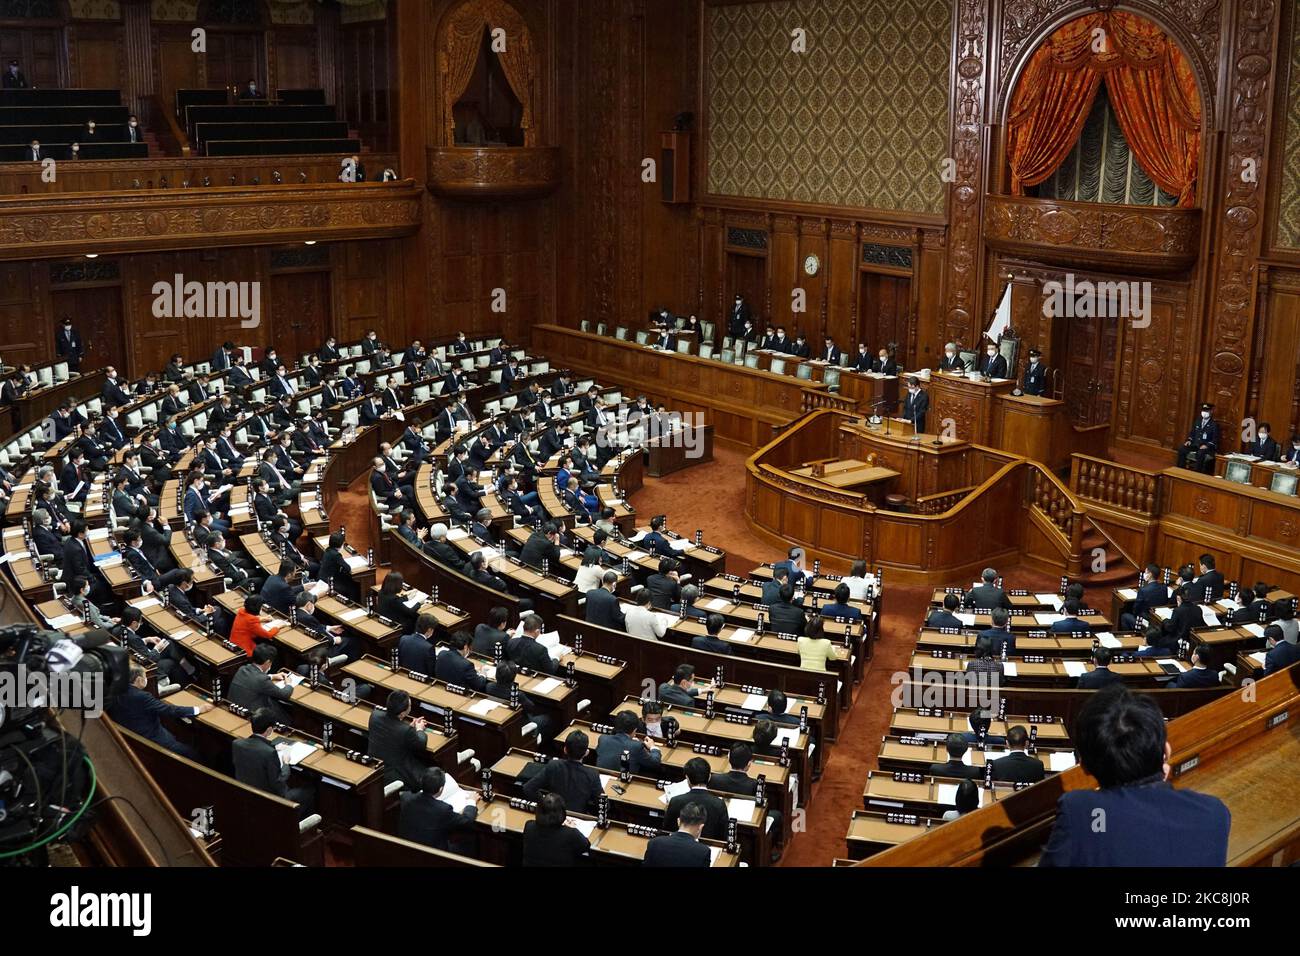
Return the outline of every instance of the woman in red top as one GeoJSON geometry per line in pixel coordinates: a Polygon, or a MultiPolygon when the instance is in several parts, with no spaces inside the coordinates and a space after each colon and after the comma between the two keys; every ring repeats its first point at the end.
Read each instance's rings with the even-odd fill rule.
{"type": "Polygon", "coordinates": [[[261,597],[253,595],[246,598],[243,606],[236,614],[230,636],[230,641],[243,649],[247,655],[252,656],[257,638],[269,642],[278,632],[278,626],[268,628],[263,625],[262,611],[264,602],[261,597]]]}

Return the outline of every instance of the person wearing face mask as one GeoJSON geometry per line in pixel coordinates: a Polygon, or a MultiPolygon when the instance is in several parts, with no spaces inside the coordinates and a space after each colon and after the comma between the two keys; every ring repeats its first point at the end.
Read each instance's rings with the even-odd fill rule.
{"type": "Polygon", "coordinates": [[[72,320],[65,316],[62,320],[61,327],[56,337],[56,351],[58,356],[67,361],[70,372],[79,372],[82,359],[85,353],[80,335],[73,327],[72,320]]]}
{"type": "Polygon", "coordinates": [[[804,359],[810,358],[811,354],[810,346],[807,342],[804,333],[798,332],[795,341],[790,348],[790,354],[796,357],[804,359]]]}
{"type": "Polygon", "coordinates": [[[21,71],[17,60],[11,60],[4,72],[2,81],[4,89],[24,89],[28,88],[28,83],[26,77],[21,71]]]}
{"type": "Polygon", "coordinates": [[[1294,466],[1300,465],[1300,434],[1293,434],[1290,439],[1289,447],[1282,456],[1281,460],[1283,464],[1294,466]]]}
{"type": "Polygon", "coordinates": [[[882,347],[878,350],[876,360],[872,362],[870,371],[878,374],[889,375],[897,375],[899,371],[899,365],[893,358],[887,348],[882,347]]]}
{"type": "Polygon", "coordinates": [[[138,127],[138,118],[133,114],[128,117],[127,131],[128,135],[128,141],[132,143],[142,142],[141,133],[138,127]]]}
{"type": "Polygon", "coordinates": [[[737,294],[730,312],[728,322],[729,334],[734,338],[749,338],[745,333],[747,326],[752,327],[752,316],[750,308],[745,302],[742,295],[737,294]]]}
{"type": "Polygon", "coordinates": [[[858,347],[858,352],[851,367],[854,371],[863,373],[871,371],[873,359],[865,343],[860,343],[858,347]]]}
{"type": "Polygon", "coordinates": [[[1028,354],[1029,362],[1024,371],[1022,390],[1025,395],[1042,396],[1046,391],[1046,368],[1040,363],[1041,353],[1038,349],[1031,349],[1028,354]]]}
{"type": "Polygon", "coordinates": [[[966,367],[964,360],[960,357],[955,343],[949,341],[944,348],[944,354],[939,363],[938,370],[942,372],[961,373],[965,371],[966,367]]]}
{"type": "Polygon", "coordinates": [[[1266,422],[1260,422],[1257,427],[1256,441],[1248,443],[1243,442],[1243,453],[1255,456],[1264,461],[1275,462],[1279,460],[1280,454],[1278,443],[1271,435],[1271,426],[1266,422]]]}
{"type": "Polygon", "coordinates": [[[1204,402],[1200,407],[1199,416],[1193,423],[1182,447],[1178,450],[1176,462],[1178,468],[1188,467],[1189,461],[1193,462],[1192,467],[1203,473],[1211,473],[1220,438],[1219,425],[1210,417],[1214,405],[1204,402]]]}
{"type": "Polygon", "coordinates": [[[997,345],[991,342],[986,346],[986,354],[980,365],[980,373],[990,379],[1006,378],[1008,372],[1006,359],[1001,355],[997,345]]]}
{"type": "Polygon", "coordinates": [[[921,389],[919,381],[915,376],[907,378],[907,387],[902,408],[902,416],[913,425],[917,435],[924,433],[929,404],[928,394],[921,389]]]}
{"type": "Polygon", "coordinates": [[[131,400],[127,391],[123,389],[119,381],[116,369],[111,366],[105,369],[106,379],[101,391],[101,397],[106,405],[117,406],[128,405],[131,400]]]}
{"type": "Polygon", "coordinates": [[[40,161],[44,158],[39,140],[33,139],[29,146],[29,154],[26,158],[33,161],[40,161]]]}

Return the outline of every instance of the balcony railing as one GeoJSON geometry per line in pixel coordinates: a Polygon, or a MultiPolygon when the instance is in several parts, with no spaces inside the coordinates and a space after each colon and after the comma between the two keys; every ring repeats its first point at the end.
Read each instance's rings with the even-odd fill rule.
{"type": "Polygon", "coordinates": [[[1110,272],[1168,274],[1185,272],[1194,265],[1200,242],[1202,211],[1197,208],[1132,206],[992,195],[985,201],[984,232],[987,244],[998,251],[1033,260],[1075,268],[1088,267],[1110,272]]]}
{"type": "Polygon", "coordinates": [[[427,152],[427,185],[430,192],[448,198],[466,200],[505,200],[534,198],[546,195],[555,189],[560,180],[560,151],[558,147],[458,147],[431,147],[427,152]]]}

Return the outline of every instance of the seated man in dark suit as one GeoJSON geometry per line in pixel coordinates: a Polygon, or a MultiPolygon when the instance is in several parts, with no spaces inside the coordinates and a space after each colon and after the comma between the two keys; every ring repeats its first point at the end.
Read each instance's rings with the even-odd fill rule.
{"type": "MultiPolygon", "coordinates": [[[[262,642],[255,647],[250,663],[245,664],[236,672],[227,692],[228,700],[252,712],[265,708],[277,723],[288,723],[291,717],[284,703],[292,698],[292,686],[286,679],[278,683],[268,675],[278,658],[278,653],[274,645],[268,642],[262,642]]],[[[288,677],[288,671],[280,671],[277,678],[288,677]]]]}
{"type": "Polygon", "coordinates": [[[721,614],[710,613],[706,619],[706,634],[702,635],[697,634],[692,639],[691,645],[693,649],[722,654],[731,654],[731,648],[729,643],[721,639],[720,635],[726,621],[721,614]]]}
{"type": "Polygon", "coordinates": [[[406,691],[396,690],[388,695],[385,708],[377,707],[372,711],[368,727],[368,754],[383,760],[385,785],[400,780],[408,791],[414,789],[422,779],[425,768],[423,758],[427,751],[426,719],[418,716],[407,722],[411,707],[411,697],[406,691]]]}
{"type": "Polygon", "coordinates": [[[629,753],[631,773],[656,777],[661,767],[661,751],[651,746],[648,741],[639,740],[634,736],[639,722],[636,713],[630,710],[622,710],[615,716],[613,734],[602,734],[597,745],[597,767],[604,770],[619,771],[621,766],[621,756],[625,751],[629,753]]]}
{"type": "Polygon", "coordinates": [[[761,603],[770,605],[777,603],[780,599],[780,593],[782,586],[789,582],[790,572],[788,567],[778,565],[773,567],[772,578],[762,584],[761,603]]]}
{"type": "Polygon", "coordinates": [[[401,636],[398,644],[399,666],[420,674],[433,675],[436,658],[436,654],[433,637],[437,622],[433,614],[421,613],[417,619],[414,632],[401,636]]]}
{"type": "Polygon", "coordinates": [[[205,703],[197,707],[180,707],[163,702],[147,691],[147,673],[141,665],[132,662],[130,666],[130,684],[123,693],[107,707],[108,716],[116,723],[165,748],[190,759],[198,761],[200,757],[193,749],[177,740],[171,732],[161,724],[161,718],[166,717],[178,719],[193,717],[213,709],[212,703],[205,703]]]}
{"type": "Polygon", "coordinates": [[[979,633],[979,637],[987,637],[990,642],[990,654],[996,657],[1002,656],[1004,646],[1008,655],[1015,653],[1015,637],[1009,628],[1010,614],[1005,608],[995,608],[991,613],[992,626],[979,633]]]}
{"type": "Polygon", "coordinates": [[[800,725],[800,716],[788,712],[789,704],[785,692],[778,688],[774,688],[769,691],[765,704],[758,713],[767,717],[776,725],[790,727],[800,725]]]}
{"type": "Polygon", "coordinates": [[[1229,620],[1233,623],[1264,623],[1275,618],[1275,609],[1272,602],[1268,598],[1270,588],[1266,582],[1257,582],[1251,590],[1241,595],[1240,599],[1243,606],[1232,612],[1229,620]]]}
{"type": "Polygon", "coordinates": [[[553,675],[559,672],[558,663],[551,657],[546,647],[539,642],[544,626],[544,621],[539,615],[529,614],[522,620],[522,629],[518,636],[511,638],[505,649],[505,657],[517,665],[539,673],[553,675]]]}
{"type": "Polygon", "coordinates": [[[1078,714],[1073,730],[1075,748],[1084,770],[1098,780],[1100,790],[1080,789],[1063,794],[1058,801],[1053,830],[1039,861],[1039,866],[1226,866],[1231,817],[1227,808],[1219,799],[1170,785],[1170,748],[1163,714],[1152,696],[1134,694],[1122,687],[1110,687],[1093,696],[1078,714]],[[1097,819],[1104,818],[1106,825],[1098,828],[1097,819]]]}
{"type": "Polygon", "coordinates": [[[442,850],[449,849],[453,833],[470,828],[477,816],[476,806],[471,799],[459,813],[440,797],[447,783],[445,772],[439,766],[424,770],[419,791],[407,790],[401,794],[398,834],[401,838],[442,850]]]}
{"type": "Polygon", "coordinates": [[[1087,623],[1080,618],[1082,607],[1078,601],[1071,599],[1064,602],[1063,617],[1052,624],[1049,629],[1049,633],[1090,633],[1092,629],[1087,623]]]}
{"type": "Polygon", "coordinates": [[[982,768],[976,767],[964,762],[962,758],[967,753],[968,745],[963,735],[954,733],[948,736],[946,742],[946,749],[950,759],[944,763],[931,763],[925,772],[929,775],[954,778],[975,779],[983,776],[982,768]]]}
{"type": "Polygon", "coordinates": [[[580,730],[573,730],[565,738],[563,759],[553,759],[541,765],[531,765],[539,768],[522,785],[522,791],[529,800],[536,800],[539,793],[544,791],[556,794],[563,798],[565,807],[579,813],[586,812],[594,806],[602,791],[599,773],[583,763],[589,748],[589,736],[580,730]]]}
{"type": "Polygon", "coordinates": [[[1151,563],[1145,566],[1141,575],[1141,582],[1136,591],[1136,596],[1129,611],[1121,612],[1119,625],[1122,630],[1129,630],[1135,628],[1137,617],[1150,617],[1151,608],[1168,606],[1171,602],[1168,586],[1162,582],[1158,565],[1151,563]]]}
{"type": "Polygon", "coordinates": [[[1043,763],[1025,752],[1028,740],[1028,733],[1022,725],[1014,725],[1008,729],[1006,739],[1007,755],[992,761],[992,772],[994,781],[1023,782],[1037,782],[1045,777],[1045,769],[1043,763]]]}
{"type": "Polygon", "coordinates": [[[823,617],[835,619],[841,618],[856,621],[861,619],[861,611],[856,607],[849,604],[850,598],[850,588],[846,583],[841,583],[836,586],[834,593],[834,601],[821,605],[820,612],[823,617]]]}
{"type": "Polygon", "coordinates": [[[268,709],[260,709],[253,712],[250,718],[251,735],[247,738],[234,740],[232,744],[232,758],[235,778],[239,782],[298,804],[300,817],[310,816],[315,798],[315,789],[310,787],[288,787],[291,766],[282,764],[277,749],[268,736],[277,721],[268,709]]]}
{"type": "Polygon", "coordinates": [[[585,618],[588,623],[621,631],[626,630],[627,624],[617,596],[613,593],[618,584],[619,576],[617,572],[607,570],[602,577],[601,586],[588,591],[585,597],[585,618]]]}
{"type": "Polygon", "coordinates": [[[495,646],[500,643],[502,654],[511,637],[504,629],[510,615],[508,609],[497,605],[489,610],[486,622],[477,625],[474,632],[472,645],[474,652],[491,657],[495,655],[495,646]]]}
{"type": "Polygon", "coordinates": [[[1207,553],[1201,555],[1199,559],[1199,575],[1191,585],[1190,594],[1194,603],[1214,603],[1222,599],[1225,587],[1224,575],[1216,569],[1216,560],[1213,555],[1207,553]]]}
{"type": "Polygon", "coordinates": [[[1271,624],[1264,628],[1265,645],[1266,647],[1264,667],[1255,671],[1255,677],[1265,677],[1284,669],[1300,661],[1300,642],[1287,638],[1279,624],[1271,624]]]}
{"type": "Polygon", "coordinates": [[[1079,689],[1101,689],[1113,683],[1122,682],[1122,677],[1109,670],[1109,665],[1112,659],[1112,652],[1110,648],[1099,645],[1093,649],[1092,660],[1095,665],[1093,669],[1082,674],[1076,679],[1075,686],[1079,689]]]}
{"type": "Polygon", "coordinates": [[[996,569],[986,567],[981,574],[982,583],[972,588],[966,595],[966,602],[968,607],[983,609],[991,609],[999,607],[1011,610],[1012,605],[1005,591],[995,583],[998,577],[996,569]]]}
{"type": "Polygon", "coordinates": [[[487,685],[487,679],[479,673],[474,663],[468,659],[471,652],[472,637],[467,631],[457,630],[448,638],[448,647],[437,654],[433,676],[448,683],[475,691],[483,691],[487,685]]]}
{"type": "Polygon", "coordinates": [[[712,856],[709,847],[699,842],[700,836],[708,820],[707,810],[695,801],[684,805],[678,813],[678,829],[673,834],[653,838],[647,846],[642,865],[649,867],[707,867],[711,865],[712,856]]]}
{"type": "Polygon", "coordinates": [[[958,595],[953,593],[946,593],[944,597],[942,607],[931,611],[925,623],[926,628],[944,628],[959,629],[963,626],[960,620],[954,615],[960,609],[960,599],[958,595]]]}
{"type": "Polygon", "coordinates": [[[680,664],[675,669],[671,680],[663,682],[658,686],[658,699],[664,703],[681,706],[692,707],[697,705],[698,688],[694,686],[695,667],[690,664],[680,664]]]}
{"type": "Polygon", "coordinates": [[[1172,688],[1205,688],[1219,686],[1221,682],[1213,650],[1207,644],[1200,644],[1194,648],[1191,659],[1193,666],[1169,682],[1168,686],[1172,688]]]}
{"type": "MultiPolygon", "coordinates": [[[[708,786],[710,790],[746,797],[757,797],[758,778],[749,776],[754,754],[753,748],[749,743],[739,742],[731,747],[728,757],[729,773],[714,773],[710,776],[708,786]]],[[[769,798],[767,809],[774,841],[780,841],[784,832],[782,811],[775,809],[769,798]]],[[[771,858],[774,863],[780,857],[780,849],[774,846],[771,858]]]]}
{"type": "MultiPolygon", "coordinates": [[[[794,602],[794,586],[787,582],[780,590],[779,600],[769,607],[771,630],[777,633],[803,636],[805,632],[806,618],[802,607],[794,602]]],[[[847,586],[842,584],[838,586],[844,588],[847,594],[847,586]]]]}
{"type": "Polygon", "coordinates": [[[676,830],[681,813],[688,804],[696,804],[705,811],[706,817],[701,836],[706,839],[725,840],[729,815],[727,807],[723,800],[707,790],[711,773],[709,762],[700,757],[692,757],[684,766],[685,777],[690,786],[689,791],[674,796],[669,802],[665,811],[663,829],[676,830]]]}

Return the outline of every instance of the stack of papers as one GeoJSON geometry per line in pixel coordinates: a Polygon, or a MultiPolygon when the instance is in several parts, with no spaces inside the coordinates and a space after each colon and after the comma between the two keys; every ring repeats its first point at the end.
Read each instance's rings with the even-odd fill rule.
{"type": "Polygon", "coordinates": [[[704,609],[710,611],[722,611],[730,606],[730,602],[720,598],[716,598],[711,600],[704,605],[704,609]]]}
{"type": "Polygon", "coordinates": [[[577,819],[570,817],[566,821],[571,824],[589,840],[596,826],[596,820],[577,819]]]}
{"type": "Polygon", "coordinates": [[[1215,627],[1221,626],[1222,623],[1210,605],[1201,605],[1202,616],[1206,626],[1215,627]]]}
{"type": "Polygon", "coordinates": [[[954,615],[964,626],[972,626],[975,624],[976,616],[974,613],[958,613],[954,615]]]}
{"type": "Polygon", "coordinates": [[[563,682],[559,679],[554,677],[548,677],[538,682],[530,692],[544,695],[548,694],[552,691],[561,686],[563,682]]]}
{"type": "Polygon", "coordinates": [[[762,710],[766,703],[767,699],[764,695],[758,694],[748,694],[742,703],[742,708],[747,710],[756,711],[762,710]]]}
{"type": "Polygon", "coordinates": [[[1262,638],[1264,637],[1264,625],[1259,623],[1248,623],[1240,626],[1245,630],[1257,637],[1262,638]]]}
{"type": "Polygon", "coordinates": [[[1034,595],[1038,602],[1049,605],[1060,611],[1063,603],[1061,597],[1055,594],[1045,593],[1040,593],[1034,595]]]}
{"type": "Polygon", "coordinates": [[[490,699],[484,698],[469,706],[468,712],[481,716],[485,716],[491,713],[503,705],[500,704],[490,699]]]}
{"type": "Polygon", "coordinates": [[[1057,622],[1064,619],[1064,614],[1035,613],[1034,616],[1036,623],[1042,626],[1048,627],[1057,622]]]}
{"type": "Polygon", "coordinates": [[[674,550],[681,551],[686,550],[693,546],[693,542],[690,539],[680,538],[678,539],[673,539],[670,545],[674,550]]]}
{"type": "Polygon", "coordinates": [[[366,557],[358,555],[353,556],[348,556],[345,560],[350,569],[356,569],[369,567],[366,557]]]}
{"type": "Polygon", "coordinates": [[[1059,772],[1067,770],[1073,767],[1076,762],[1073,752],[1054,752],[1049,755],[1049,769],[1053,771],[1059,772]]]}
{"type": "Polygon", "coordinates": [[[755,800],[738,797],[734,797],[726,800],[729,817],[734,817],[739,822],[747,822],[752,821],[757,804],[755,800]]]}
{"type": "Polygon", "coordinates": [[[66,613],[53,618],[47,618],[47,624],[51,629],[61,630],[75,625],[81,623],[82,619],[79,614],[70,613],[66,613]]]}
{"type": "Polygon", "coordinates": [[[315,747],[311,744],[299,741],[277,745],[277,749],[283,766],[295,766],[315,751],[315,747]]]}
{"type": "Polygon", "coordinates": [[[661,798],[661,802],[666,803],[674,797],[687,792],[690,790],[690,783],[686,780],[681,780],[667,785],[664,790],[661,798]]]}
{"type": "Polygon", "coordinates": [[[742,629],[744,628],[736,630],[730,635],[732,640],[740,642],[749,642],[754,636],[754,631],[750,629],[742,629]]]}
{"type": "Polygon", "coordinates": [[[366,616],[367,612],[365,608],[353,608],[337,616],[341,620],[351,622],[366,616]]]}
{"type": "Polygon", "coordinates": [[[1121,641],[1110,632],[1098,632],[1095,636],[1101,646],[1113,649],[1119,649],[1122,645],[1121,641]]]}
{"type": "Polygon", "coordinates": [[[1071,677],[1077,677],[1087,672],[1087,664],[1081,661],[1063,661],[1066,674],[1071,677]]]}
{"type": "Polygon", "coordinates": [[[468,531],[463,528],[453,528],[448,530],[446,537],[447,541],[456,541],[468,537],[468,531]]]}
{"type": "Polygon", "coordinates": [[[473,792],[464,789],[448,774],[445,785],[438,798],[451,806],[453,812],[460,813],[469,805],[474,802],[475,796],[473,792]]]}
{"type": "Polygon", "coordinates": [[[1003,676],[1013,678],[1018,676],[1018,663],[1009,661],[1003,663],[1003,676]]]}

